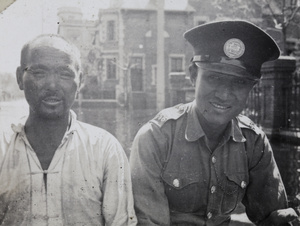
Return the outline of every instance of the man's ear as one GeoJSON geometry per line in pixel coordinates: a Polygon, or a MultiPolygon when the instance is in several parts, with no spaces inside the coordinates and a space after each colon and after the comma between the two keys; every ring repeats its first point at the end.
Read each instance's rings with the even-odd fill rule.
{"type": "Polygon", "coordinates": [[[195,86],[197,77],[198,69],[197,71],[197,66],[193,65],[192,64],[189,68],[190,78],[190,80],[193,86],[195,86]]]}
{"type": "Polygon", "coordinates": [[[16,77],[18,85],[20,89],[20,90],[24,90],[23,83],[23,71],[21,67],[19,66],[16,71],[16,77]]]}
{"type": "Polygon", "coordinates": [[[190,80],[192,84],[192,86],[195,86],[196,82],[196,80],[197,76],[190,74],[190,80]]]}

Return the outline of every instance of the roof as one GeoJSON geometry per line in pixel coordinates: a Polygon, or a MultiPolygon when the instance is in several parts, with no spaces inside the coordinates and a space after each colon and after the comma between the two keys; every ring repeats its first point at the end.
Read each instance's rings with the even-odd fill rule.
{"type": "MultiPolygon", "coordinates": [[[[156,5],[155,0],[138,0],[140,1],[132,0],[110,0],[110,7],[108,8],[130,9],[135,10],[156,10],[156,5]]],[[[166,11],[195,11],[193,7],[189,5],[188,0],[165,0],[165,4],[164,9],[166,11]]]]}

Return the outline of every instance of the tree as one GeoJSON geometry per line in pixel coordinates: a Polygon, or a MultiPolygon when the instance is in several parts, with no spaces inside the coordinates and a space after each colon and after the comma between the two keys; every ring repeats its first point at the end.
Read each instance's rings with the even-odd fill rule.
{"type": "Polygon", "coordinates": [[[282,32],[282,38],[283,40],[282,45],[283,43],[282,50],[284,55],[289,55],[292,50],[288,48],[287,43],[288,39],[287,41],[288,36],[292,36],[291,31],[289,35],[289,29],[291,26],[293,31],[293,27],[295,27],[299,30],[298,26],[300,19],[299,11],[300,7],[300,1],[298,0],[285,0],[281,1],[277,0],[265,0],[266,3],[265,6],[269,11],[274,22],[274,24],[275,28],[280,29],[282,32]],[[280,11],[276,10],[276,7],[280,9],[280,11]]]}
{"type": "Polygon", "coordinates": [[[300,29],[298,24],[300,23],[300,0],[225,0],[190,0],[190,4],[195,8],[197,14],[208,16],[210,21],[212,20],[229,19],[242,19],[250,21],[264,29],[270,28],[276,30],[282,34],[281,48],[284,55],[289,55],[293,50],[288,44],[291,38],[300,39],[300,29]]]}
{"type": "Polygon", "coordinates": [[[255,0],[246,0],[248,1],[240,0],[212,0],[211,3],[212,5],[215,9],[216,15],[216,19],[225,18],[229,18],[233,19],[235,18],[248,20],[253,22],[257,24],[261,22],[262,18],[262,13],[261,2],[259,2],[255,0]]]}

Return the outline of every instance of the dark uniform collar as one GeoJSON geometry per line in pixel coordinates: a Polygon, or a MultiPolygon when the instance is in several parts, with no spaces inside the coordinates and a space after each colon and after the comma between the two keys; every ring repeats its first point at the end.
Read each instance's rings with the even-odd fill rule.
{"type": "MultiPolygon", "coordinates": [[[[204,136],[205,136],[205,134],[201,125],[198,119],[196,111],[196,103],[194,100],[193,102],[187,113],[188,114],[186,130],[185,131],[185,138],[186,140],[191,142],[195,141],[204,136]]],[[[235,142],[245,142],[246,140],[242,133],[241,129],[238,124],[238,122],[236,118],[235,118],[231,120],[231,121],[225,132],[225,133],[224,137],[226,141],[230,139],[231,136],[235,142]]]]}

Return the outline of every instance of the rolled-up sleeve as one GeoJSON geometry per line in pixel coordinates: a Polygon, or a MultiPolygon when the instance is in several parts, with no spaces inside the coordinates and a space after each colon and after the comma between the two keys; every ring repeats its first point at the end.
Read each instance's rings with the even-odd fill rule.
{"type": "Polygon", "coordinates": [[[159,127],[150,123],[148,123],[141,128],[135,138],[133,144],[130,158],[130,162],[132,175],[133,189],[135,208],[138,220],[138,225],[145,225],[149,226],[154,225],[170,225],[169,207],[167,198],[165,194],[163,182],[161,178],[161,174],[168,144],[168,137],[160,131],[159,127]]]}
{"type": "Polygon", "coordinates": [[[264,134],[260,134],[254,142],[247,142],[248,147],[246,148],[249,150],[253,150],[253,152],[247,152],[250,156],[250,160],[249,164],[250,168],[249,173],[249,185],[245,196],[243,202],[246,208],[246,212],[250,220],[257,224],[266,218],[272,211],[280,209],[287,208],[287,198],[284,186],[277,166],[273,154],[272,149],[268,140],[264,134]]]}

